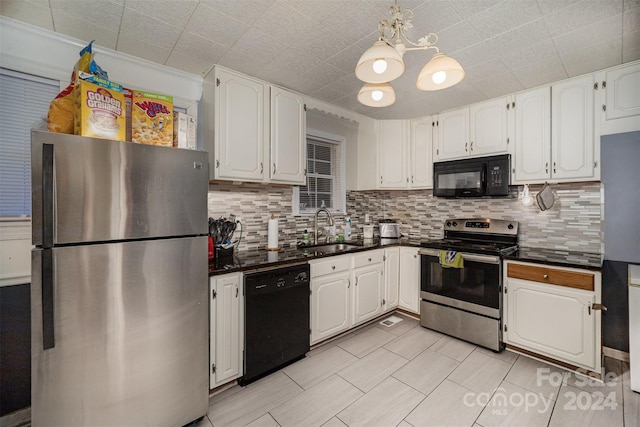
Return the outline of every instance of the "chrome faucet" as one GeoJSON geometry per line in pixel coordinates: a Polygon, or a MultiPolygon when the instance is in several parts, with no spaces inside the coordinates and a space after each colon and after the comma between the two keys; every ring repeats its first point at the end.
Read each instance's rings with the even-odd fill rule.
{"type": "Polygon", "coordinates": [[[318,209],[317,209],[314,216],[314,244],[318,244],[318,238],[319,234],[318,229],[318,219],[319,213],[323,211],[327,213],[329,220],[329,225],[332,226],[334,225],[334,220],[329,210],[323,207],[318,209]]]}

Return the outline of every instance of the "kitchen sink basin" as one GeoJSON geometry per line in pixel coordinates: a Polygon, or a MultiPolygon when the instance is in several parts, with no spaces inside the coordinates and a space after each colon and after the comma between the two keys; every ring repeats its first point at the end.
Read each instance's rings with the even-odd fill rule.
{"type": "Polygon", "coordinates": [[[311,246],[303,246],[298,249],[302,250],[306,250],[310,252],[312,251],[321,254],[334,253],[347,251],[359,248],[361,247],[359,245],[344,243],[336,243],[332,244],[327,244],[311,246]]]}

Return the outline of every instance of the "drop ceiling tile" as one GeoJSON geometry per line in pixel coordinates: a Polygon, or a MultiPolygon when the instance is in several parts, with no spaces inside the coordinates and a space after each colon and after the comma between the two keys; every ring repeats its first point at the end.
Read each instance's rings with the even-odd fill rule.
{"type": "Polygon", "coordinates": [[[572,77],[613,66],[618,65],[622,63],[622,37],[602,40],[589,44],[589,50],[579,49],[562,53],[561,58],[569,76],[572,77]]]}
{"type": "Polygon", "coordinates": [[[259,31],[268,34],[272,37],[285,43],[289,44],[309,31],[315,26],[315,20],[298,12],[293,8],[280,0],[277,0],[264,14],[255,21],[254,28],[259,31]]]}
{"type": "Polygon", "coordinates": [[[467,18],[471,16],[482,12],[501,3],[506,0],[476,0],[474,1],[458,1],[454,2],[454,6],[456,10],[463,18],[467,18]]]}
{"type": "Polygon", "coordinates": [[[640,7],[640,0],[623,0],[623,7],[624,11],[625,11],[639,7],[640,7]]]}
{"type": "Polygon", "coordinates": [[[507,71],[501,74],[497,74],[482,80],[473,81],[472,84],[484,95],[488,98],[492,98],[509,94],[523,90],[524,88],[512,73],[507,71]]]}
{"type": "MultiPolygon", "coordinates": [[[[376,12],[380,17],[380,19],[386,19],[390,17],[389,13],[390,7],[394,5],[394,0],[366,0],[370,5],[376,12]]],[[[410,9],[415,9],[419,7],[424,4],[428,0],[402,0],[397,2],[401,9],[401,10],[410,9]]]]}
{"type": "Polygon", "coordinates": [[[197,58],[199,62],[203,61],[208,62],[210,66],[219,61],[228,50],[228,47],[222,45],[185,31],[182,34],[171,53],[178,53],[187,57],[197,58]]]}
{"type": "Polygon", "coordinates": [[[528,64],[517,67],[509,67],[509,70],[514,74],[525,89],[532,88],[569,78],[558,55],[553,55],[538,61],[532,60],[528,64]]]}
{"type": "Polygon", "coordinates": [[[545,16],[544,19],[553,37],[585,27],[604,20],[609,17],[622,14],[622,0],[584,0],[579,2],[574,3],[567,7],[545,16]]]}
{"type": "Polygon", "coordinates": [[[152,5],[148,0],[127,0],[125,4],[126,8],[133,10],[139,13],[169,24],[178,28],[184,28],[186,24],[199,3],[195,0],[181,0],[177,2],[169,0],[154,0],[152,5]]]}
{"type": "Polygon", "coordinates": [[[496,50],[483,41],[479,42],[450,53],[450,56],[457,60],[464,68],[484,61],[488,58],[491,58],[497,56],[496,50]]]}
{"type": "Polygon", "coordinates": [[[202,4],[212,8],[248,25],[252,24],[272,6],[275,0],[236,0],[232,1],[228,0],[199,0],[202,4]]]}
{"type": "Polygon", "coordinates": [[[509,52],[518,51],[539,43],[545,40],[551,41],[551,36],[543,19],[540,18],[487,40],[484,41],[489,45],[497,52],[509,52]]]}
{"type": "Polygon", "coordinates": [[[550,14],[556,12],[561,9],[568,7],[575,3],[582,1],[583,0],[537,0],[538,6],[543,14],[544,15],[550,14]]]}
{"type": "Polygon", "coordinates": [[[47,3],[43,5],[41,2],[36,3],[32,3],[21,0],[2,0],[0,3],[0,14],[7,17],[39,27],[54,31],[53,19],[51,11],[47,3]]]}
{"type": "Polygon", "coordinates": [[[347,48],[339,52],[325,61],[329,64],[337,68],[346,72],[354,72],[359,59],[364,52],[358,45],[352,45],[347,48]]]}
{"type": "Polygon", "coordinates": [[[536,20],[542,16],[537,4],[534,0],[507,0],[472,16],[468,18],[469,21],[479,34],[485,38],[489,38],[521,26],[529,22],[536,20]]]}
{"type": "Polygon", "coordinates": [[[534,44],[530,44],[520,49],[501,52],[499,55],[500,60],[504,63],[507,68],[512,69],[520,69],[534,62],[539,62],[549,58],[559,58],[552,39],[547,39],[545,40],[541,40],[534,44]]]}
{"type": "Polygon", "coordinates": [[[624,63],[640,59],[640,31],[636,31],[636,32],[624,34],[622,42],[623,44],[622,55],[624,63]]]}
{"type": "Polygon", "coordinates": [[[323,61],[333,56],[344,49],[349,47],[352,44],[343,38],[341,31],[332,30],[328,29],[321,25],[317,25],[310,31],[301,35],[297,40],[292,41],[292,47],[304,50],[311,53],[317,58],[323,61]]]}
{"type": "Polygon", "coordinates": [[[273,61],[273,59],[281,53],[281,47],[278,41],[274,39],[269,35],[250,27],[236,43],[222,58],[219,63],[224,66],[254,76],[260,77],[260,72],[273,61]]]}
{"type": "Polygon", "coordinates": [[[109,0],[85,0],[81,1],[75,0],[50,0],[50,7],[54,14],[54,18],[60,14],[64,14],[68,16],[88,23],[97,25],[108,30],[117,32],[120,26],[123,10],[123,5],[109,0]]]}
{"type": "Polygon", "coordinates": [[[146,45],[156,47],[160,49],[169,49],[169,53],[178,40],[182,31],[161,21],[139,13],[133,10],[125,8],[122,17],[122,23],[120,27],[120,37],[124,36],[129,44],[136,39],[140,42],[135,45],[142,46],[146,45]]]}
{"type": "Polygon", "coordinates": [[[279,75],[281,79],[289,77],[295,78],[307,73],[315,69],[323,63],[319,60],[310,52],[306,52],[301,49],[288,48],[284,50],[278,55],[274,59],[269,68],[275,68],[273,75],[279,75]]]}
{"type": "Polygon", "coordinates": [[[218,44],[230,47],[249,29],[248,25],[234,19],[217,10],[210,8],[200,3],[186,25],[185,31],[194,34],[218,44]]]}
{"type": "Polygon", "coordinates": [[[353,75],[353,73],[344,72],[328,64],[323,63],[306,73],[302,77],[314,86],[314,90],[325,86],[347,76],[353,75]]]}
{"type": "Polygon", "coordinates": [[[323,19],[318,21],[319,25],[323,25],[329,30],[338,32],[347,43],[355,43],[360,41],[366,37],[370,37],[370,41],[367,43],[369,48],[378,38],[378,24],[381,19],[385,19],[386,15],[381,17],[370,4],[364,1],[350,1],[345,3],[348,12],[332,15],[323,19]]]}
{"type": "Polygon", "coordinates": [[[623,14],[623,33],[628,33],[640,31],[640,5],[639,7],[626,9],[623,14]]]}
{"type": "Polygon", "coordinates": [[[287,5],[291,7],[299,13],[316,20],[320,20],[332,15],[341,13],[344,9],[345,2],[340,0],[316,0],[312,1],[306,0],[283,0],[287,5]]]}
{"type": "Polygon", "coordinates": [[[469,21],[465,20],[442,31],[438,35],[439,40],[437,46],[442,53],[449,54],[475,44],[482,40],[482,38],[469,21]]]}
{"type": "Polygon", "coordinates": [[[205,60],[199,56],[187,55],[178,52],[174,50],[169,56],[165,63],[165,65],[187,72],[202,76],[206,76],[212,68],[213,64],[209,61],[205,60]]]}
{"type": "Polygon", "coordinates": [[[412,41],[417,42],[419,38],[425,36],[429,33],[436,33],[461,21],[464,19],[457,11],[452,0],[430,0],[414,9],[413,28],[406,31],[407,35],[412,41]]]}
{"type": "Polygon", "coordinates": [[[117,32],[100,26],[83,19],[78,19],[57,11],[53,11],[53,17],[54,25],[57,31],[84,41],[88,43],[93,39],[97,45],[112,49],[116,49],[118,34],[117,32]]]}
{"type": "Polygon", "coordinates": [[[124,34],[121,33],[119,37],[118,36],[117,50],[134,56],[161,64],[164,64],[171,52],[171,48],[163,47],[153,44],[149,44],[137,37],[124,34]]]}
{"type": "Polygon", "coordinates": [[[502,62],[498,59],[492,58],[465,68],[465,79],[474,82],[484,80],[493,76],[505,73],[506,68],[502,62]]]}
{"type": "Polygon", "coordinates": [[[587,26],[582,27],[570,32],[559,35],[553,38],[554,44],[562,57],[567,52],[579,50],[583,50],[585,55],[591,55],[591,49],[584,49],[584,46],[588,46],[598,43],[603,40],[619,39],[622,35],[622,13],[599,22],[593,23],[587,26]]]}

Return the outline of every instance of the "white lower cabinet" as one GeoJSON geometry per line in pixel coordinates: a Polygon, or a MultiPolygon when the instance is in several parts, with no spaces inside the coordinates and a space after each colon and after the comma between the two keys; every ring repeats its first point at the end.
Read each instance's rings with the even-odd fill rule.
{"type": "Polygon", "coordinates": [[[504,324],[505,340],[507,344],[567,364],[599,373],[601,369],[601,273],[578,269],[561,268],[542,265],[507,261],[505,265],[505,276],[504,297],[505,307],[504,324]]]}
{"type": "Polygon", "coordinates": [[[311,330],[311,345],[351,328],[351,316],[350,277],[351,255],[343,255],[310,262],[311,278],[311,330]]]}
{"type": "Polygon", "coordinates": [[[385,290],[384,281],[384,250],[373,250],[353,255],[353,268],[351,276],[353,284],[352,324],[356,325],[364,322],[382,314],[384,305],[384,294],[385,290]]]}
{"type": "Polygon", "coordinates": [[[385,294],[384,301],[385,299],[384,310],[386,311],[397,307],[399,302],[399,289],[400,247],[392,247],[384,250],[385,294]]]}
{"type": "Polygon", "coordinates": [[[399,307],[414,313],[419,313],[420,289],[420,258],[418,254],[419,249],[412,247],[399,247],[399,307]]]}
{"type": "Polygon", "coordinates": [[[242,273],[231,273],[225,275],[210,277],[210,291],[210,385],[211,389],[240,377],[243,373],[243,358],[242,351],[244,338],[243,313],[244,306],[243,297],[242,273]]]}

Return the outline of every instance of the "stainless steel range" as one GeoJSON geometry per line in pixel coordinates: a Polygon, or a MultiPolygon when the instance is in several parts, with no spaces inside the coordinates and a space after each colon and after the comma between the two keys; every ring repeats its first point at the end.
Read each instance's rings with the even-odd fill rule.
{"type": "Polygon", "coordinates": [[[518,232],[518,222],[483,218],[449,219],[444,222],[444,239],[421,242],[421,300],[420,311],[421,325],[500,352],[504,346],[502,340],[502,256],[517,250],[518,232]]]}

